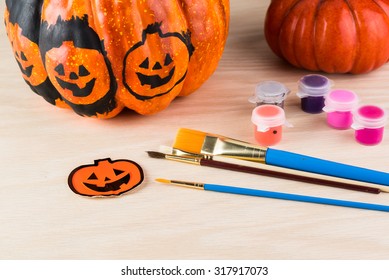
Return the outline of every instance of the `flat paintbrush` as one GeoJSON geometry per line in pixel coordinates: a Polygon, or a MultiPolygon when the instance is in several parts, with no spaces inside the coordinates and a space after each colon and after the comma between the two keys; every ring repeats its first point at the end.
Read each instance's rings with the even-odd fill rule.
{"type": "Polygon", "coordinates": [[[342,178],[365,182],[382,185],[389,186],[389,173],[382,172],[378,171],[317,158],[280,150],[272,148],[255,145],[242,141],[215,134],[207,133],[195,130],[181,128],[178,132],[173,147],[183,151],[197,154],[216,155],[257,162],[292,169],[342,178]]]}
{"type": "Polygon", "coordinates": [[[208,156],[204,155],[193,156],[185,155],[175,155],[152,151],[147,151],[148,155],[153,158],[166,159],[181,162],[227,170],[247,173],[272,177],[291,180],[328,186],[351,190],[372,193],[377,194],[381,192],[389,192],[389,188],[366,183],[320,175],[314,176],[310,176],[310,173],[297,172],[289,169],[273,167],[273,171],[267,166],[259,166],[255,167],[222,161],[215,160],[208,156]]]}
{"type": "Polygon", "coordinates": [[[207,184],[183,181],[173,180],[159,178],[155,180],[161,183],[170,184],[195,189],[218,192],[251,196],[270,198],[294,201],[313,203],[329,205],[355,208],[379,211],[389,212],[389,206],[385,205],[373,204],[360,202],[341,200],[309,196],[295,194],[276,192],[263,190],[243,188],[211,184],[207,184]]]}

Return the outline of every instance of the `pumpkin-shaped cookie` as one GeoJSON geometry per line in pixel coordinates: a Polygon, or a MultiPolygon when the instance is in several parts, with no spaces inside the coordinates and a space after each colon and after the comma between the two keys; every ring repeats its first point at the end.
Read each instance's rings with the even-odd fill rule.
{"type": "Polygon", "coordinates": [[[112,196],[116,196],[125,193],[141,184],[144,178],[143,170],[138,164],[132,161],[123,159],[117,160],[112,160],[108,157],[107,159],[95,160],[94,164],[83,165],[76,168],[71,172],[68,178],[68,185],[74,193],[85,196],[97,197],[112,196]]]}

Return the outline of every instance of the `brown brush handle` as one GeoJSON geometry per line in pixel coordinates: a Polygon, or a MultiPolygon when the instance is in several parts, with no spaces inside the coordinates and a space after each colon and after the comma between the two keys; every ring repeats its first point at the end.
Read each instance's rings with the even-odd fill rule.
{"type": "Polygon", "coordinates": [[[283,172],[258,168],[242,165],[219,161],[207,159],[200,159],[200,165],[205,166],[228,170],[260,175],[279,178],[297,181],[303,182],[323,185],[345,189],[363,192],[378,194],[382,191],[379,188],[369,187],[351,183],[347,183],[336,181],[336,177],[332,180],[319,178],[315,178],[314,175],[311,177],[295,174],[293,174],[293,170],[290,170],[290,173],[283,172]]]}

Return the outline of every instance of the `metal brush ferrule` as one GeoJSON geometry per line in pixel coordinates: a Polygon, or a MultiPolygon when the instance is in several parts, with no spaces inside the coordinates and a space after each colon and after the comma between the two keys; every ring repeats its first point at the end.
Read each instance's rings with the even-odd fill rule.
{"type": "Polygon", "coordinates": [[[217,136],[211,136],[207,135],[204,140],[202,148],[201,153],[208,155],[216,155],[257,162],[265,163],[266,152],[267,148],[254,145],[241,141],[223,137],[217,136]]]}
{"type": "Polygon", "coordinates": [[[194,157],[200,157],[203,155],[192,153],[187,152],[174,148],[173,148],[171,152],[171,155],[179,156],[194,157]]]}
{"type": "Polygon", "coordinates": [[[201,156],[195,157],[191,156],[187,156],[169,155],[165,155],[165,158],[169,160],[172,160],[180,162],[193,164],[200,165],[200,161],[202,157],[201,156]]]}
{"type": "Polygon", "coordinates": [[[202,183],[195,182],[191,182],[175,180],[170,180],[171,184],[172,184],[184,187],[195,189],[204,190],[204,184],[202,183]]]}

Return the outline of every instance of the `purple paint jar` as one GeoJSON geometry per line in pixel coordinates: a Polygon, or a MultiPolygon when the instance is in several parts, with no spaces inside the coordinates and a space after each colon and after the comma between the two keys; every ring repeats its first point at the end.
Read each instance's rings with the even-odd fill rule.
{"type": "Polygon", "coordinates": [[[356,141],[364,145],[377,145],[382,141],[384,133],[384,126],[386,125],[388,117],[386,111],[380,107],[372,105],[366,105],[364,106],[360,106],[354,113],[352,128],[355,129],[355,137],[356,141]]]}
{"type": "Polygon", "coordinates": [[[336,89],[331,91],[325,98],[325,105],[323,109],[327,114],[327,123],[332,127],[338,129],[346,129],[350,128],[353,122],[353,115],[352,111],[354,111],[358,105],[358,97],[354,92],[347,90],[340,89],[336,89]]]}
{"type": "Polygon", "coordinates": [[[301,78],[298,83],[298,89],[297,96],[301,98],[301,109],[305,112],[313,114],[321,113],[324,106],[325,97],[329,92],[332,84],[330,80],[324,76],[315,74],[310,74],[312,75],[307,75],[301,78]]]}
{"type": "Polygon", "coordinates": [[[256,106],[267,104],[276,105],[284,109],[284,101],[289,93],[291,91],[284,85],[276,81],[266,81],[258,84],[256,87],[254,96],[249,98],[249,102],[256,104],[256,106]]]}

